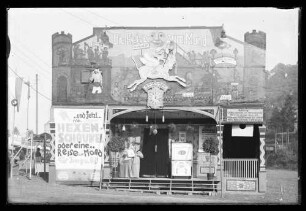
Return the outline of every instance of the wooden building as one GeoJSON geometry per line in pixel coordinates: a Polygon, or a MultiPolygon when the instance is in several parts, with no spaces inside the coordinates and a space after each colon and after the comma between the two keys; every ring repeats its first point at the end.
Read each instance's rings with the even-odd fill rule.
{"type": "MultiPolygon", "coordinates": [[[[53,152],[54,167],[50,167],[50,179],[56,181],[100,181],[100,166],[104,163],[104,178],[110,177],[108,151],[101,152],[112,136],[126,130],[129,138],[137,142],[144,155],[141,161],[140,178],[173,178],[174,162],[171,162],[172,143],[182,142],[192,144],[191,176],[186,179],[207,180],[206,174],[209,170],[209,154],[202,151],[202,144],[209,136],[219,139],[219,154],[212,157],[215,180],[221,181],[223,191],[231,191],[266,192],[266,176],[264,152],[265,134],[263,102],[265,98],[265,83],[266,79],[265,64],[266,34],[260,31],[245,32],[244,41],[240,41],[226,34],[222,26],[206,27],[125,27],[93,28],[93,34],[78,41],[72,43],[72,35],[61,32],[52,35],[52,104],[50,121],[52,133],[54,137],[53,152]],[[157,129],[157,134],[152,134],[152,129],[157,129]]],[[[179,164],[184,168],[190,168],[184,164],[179,164]]]]}

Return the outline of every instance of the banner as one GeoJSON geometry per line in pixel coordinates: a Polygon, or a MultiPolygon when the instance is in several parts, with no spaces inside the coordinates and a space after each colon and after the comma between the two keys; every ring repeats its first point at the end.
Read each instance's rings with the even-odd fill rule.
{"type": "Polygon", "coordinates": [[[16,98],[18,102],[17,107],[17,112],[19,112],[19,111],[21,96],[22,87],[23,79],[19,77],[16,77],[15,84],[15,98],[16,98]]]}
{"type": "Polygon", "coordinates": [[[101,165],[104,161],[104,143],[105,135],[103,127],[104,121],[104,109],[80,109],[58,108],[54,108],[54,119],[56,127],[55,142],[55,155],[56,179],[62,181],[100,181],[100,175],[101,165]]]}

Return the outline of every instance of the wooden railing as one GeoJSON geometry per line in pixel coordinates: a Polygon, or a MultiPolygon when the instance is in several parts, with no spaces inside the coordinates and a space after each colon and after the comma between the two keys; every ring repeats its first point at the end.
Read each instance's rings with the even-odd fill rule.
{"type": "Polygon", "coordinates": [[[223,173],[224,177],[244,178],[258,178],[258,159],[223,159],[223,164],[224,168],[223,173]]]}

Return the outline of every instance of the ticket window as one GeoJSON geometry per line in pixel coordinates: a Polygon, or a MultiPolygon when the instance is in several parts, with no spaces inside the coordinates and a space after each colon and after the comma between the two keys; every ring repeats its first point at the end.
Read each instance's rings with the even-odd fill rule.
{"type": "Polygon", "coordinates": [[[260,143],[259,132],[259,125],[243,125],[245,124],[238,125],[226,124],[225,126],[224,124],[223,137],[223,158],[259,158],[259,147],[260,143]]]}

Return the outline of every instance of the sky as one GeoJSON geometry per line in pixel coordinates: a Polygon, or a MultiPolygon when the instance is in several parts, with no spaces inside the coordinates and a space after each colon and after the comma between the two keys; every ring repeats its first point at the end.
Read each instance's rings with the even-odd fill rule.
{"type": "Polygon", "coordinates": [[[11,44],[11,52],[8,61],[8,90],[8,130],[13,130],[13,123],[23,135],[28,128],[36,132],[36,74],[38,74],[38,133],[44,132],[44,124],[50,120],[52,80],[52,68],[51,64],[52,54],[51,38],[54,33],[63,31],[72,35],[72,41],[75,42],[93,34],[93,27],[130,26],[223,26],[227,35],[243,41],[245,32],[252,32],[253,29],[265,32],[267,37],[266,52],[266,69],[270,70],[278,63],[297,65],[298,59],[298,31],[299,9],[253,8],[10,8],[7,13],[8,33],[11,44]],[[32,85],[29,102],[27,98],[28,87],[23,83],[19,112],[15,111],[15,121],[13,121],[14,111],[11,101],[15,96],[15,82],[16,74],[32,85]]]}

